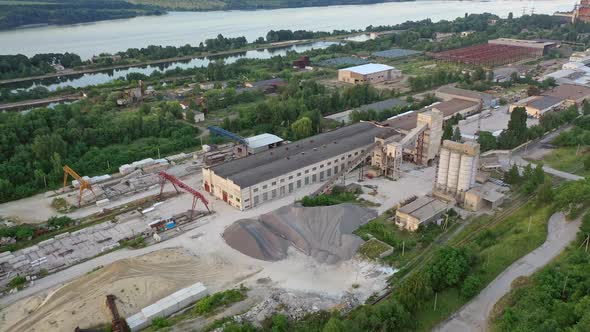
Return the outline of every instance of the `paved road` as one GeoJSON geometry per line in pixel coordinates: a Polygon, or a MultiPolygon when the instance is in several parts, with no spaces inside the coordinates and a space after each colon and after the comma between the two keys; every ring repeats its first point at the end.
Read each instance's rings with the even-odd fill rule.
{"type": "Polygon", "coordinates": [[[566,221],[565,216],[561,213],[556,213],[550,218],[548,228],[548,237],[544,244],[527,255],[515,262],[486,287],[479,295],[453,315],[446,321],[437,326],[433,331],[449,332],[488,331],[488,317],[495,304],[499,299],[510,291],[513,280],[520,276],[529,276],[539,269],[547,264],[567,247],[575,238],[580,225],[580,221],[566,221]]]}

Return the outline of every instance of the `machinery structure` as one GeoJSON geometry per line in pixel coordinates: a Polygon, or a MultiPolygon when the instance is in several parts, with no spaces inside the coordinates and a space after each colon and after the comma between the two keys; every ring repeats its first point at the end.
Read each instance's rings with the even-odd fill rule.
{"type": "Polygon", "coordinates": [[[116,332],[129,332],[130,330],[124,318],[121,317],[119,313],[115,302],[116,298],[114,295],[110,294],[106,296],[106,304],[111,312],[112,316],[112,324],[111,331],[116,332]]]}
{"type": "Polygon", "coordinates": [[[440,147],[440,143],[442,136],[443,115],[440,111],[432,110],[418,114],[417,121],[417,126],[413,129],[400,141],[394,140],[385,140],[376,138],[377,145],[373,150],[372,166],[379,168],[382,174],[386,177],[394,180],[399,178],[401,173],[401,167],[404,156],[411,160],[418,165],[428,165],[436,156],[440,147]]]}
{"type": "Polygon", "coordinates": [[[66,165],[63,166],[64,174],[64,186],[63,184],[64,190],[67,186],[67,182],[68,176],[71,176],[78,181],[80,188],[79,187],[78,208],[79,206],[80,208],[81,204],[82,197],[84,190],[90,190],[94,196],[95,201],[96,199],[96,195],[90,183],[78,175],[73,169],[66,165]]]}
{"type": "Polygon", "coordinates": [[[167,181],[171,182],[177,192],[179,192],[179,188],[180,188],[191,194],[193,197],[190,219],[192,221],[195,208],[198,201],[202,201],[206,208],[209,213],[211,212],[208,206],[209,202],[201,193],[189,186],[184,183],[175,177],[163,171],[159,173],[160,179],[160,197],[163,193],[164,187],[167,181]]]}

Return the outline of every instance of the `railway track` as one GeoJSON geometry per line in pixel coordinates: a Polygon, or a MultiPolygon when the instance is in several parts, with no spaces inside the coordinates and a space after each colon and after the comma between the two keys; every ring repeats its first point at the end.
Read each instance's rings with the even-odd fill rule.
{"type": "MultiPolygon", "coordinates": [[[[399,281],[403,281],[418,271],[430,262],[434,256],[434,251],[432,250],[434,246],[442,245],[453,239],[453,237],[463,230],[463,227],[459,227],[451,232],[443,233],[428,246],[427,246],[423,252],[406,263],[403,269],[410,269],[411,271],[402,277],[399,281]]],[[[490,221],[483,224],[465,237],[455,243],[450,243],[451,246],[456,247],[460,247],[468,243],[474,239],[484,231],[497,225],[503,221],[513,213],[527,203],[534,195],[524,196],[520,195],[515,199],[513,200],[513,204],[507,209],[502,211],[495,216],[490,221]]],[[[395,286],[391,286],[369,304],[375,305],[388,298],[393,293],[395,286]]]]}

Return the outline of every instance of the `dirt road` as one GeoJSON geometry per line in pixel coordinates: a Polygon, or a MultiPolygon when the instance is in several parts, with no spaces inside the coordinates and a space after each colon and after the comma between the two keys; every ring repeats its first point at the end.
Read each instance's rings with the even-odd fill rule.
{"type": "Polygon", "coordinates": [[[518,277],[523,276],[529,276],[539,269],[547,264],[564,250],[575,238],[580,225],[580,221],[566,221],[565,216],[561,213],[556,213],[550,218],[548,228],[548,237],[544,244],[519,260],[514,263],[493,281],[474,299],[464,306],[447,320],[434,329],[434,331],[462,332],[467,331],[488,331],[488,317],[495,304],[499,299],[510,291],[512,282],[518,277]]]}

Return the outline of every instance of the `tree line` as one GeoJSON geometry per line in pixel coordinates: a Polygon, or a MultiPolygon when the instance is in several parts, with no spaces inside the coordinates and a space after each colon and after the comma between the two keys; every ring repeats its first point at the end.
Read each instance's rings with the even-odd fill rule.
{"type": "Polygon", "coordinates": [[[239,107],[239,117],[234,119],[225,118],[222,124],[222,128],[246,135],[264,133],[270,133],[278,135],[284,138],[295,140],[304,138],[322,132],[322,119],[324,115],[335,113],[351,107],[356,107],[384,99],[391,96],[388,91],[380,91],[369,85],[359,85],[347,87],[341,90],[329,89],[313,80],[302,80],[295,78],[289,81],[288,85],[282,88],[279,96],[269,98],[256,104],[239,107]]]}
{"type": "Polygon", "coordinates": [[[22,54],[14,55],[0,55],[0,79],[9,79],[21,77],[37,76],[57,72],[53,65],[61,65],[66,68],[72,68],[82,64],[81,58],[76,54],[65,52],[67,53],[56,53],[38,54],[30,58],[22,54]]]}
{"type": "Polygon", "coordinates": [[[0,11],[3,15],[0,18],[0,30],[9,29],[27,25],[44,24],[52,24],[56,25],[67,24],[71,24],[104,20],[127,18],[143,15],[159,15],[164,14],[164,11],[154,6],[139,5],[120,0],[87,0],[83,1],[73,0],[35,0],[35,2],[19,1],[9,1],[0,3],[0,11]]]}
{"type": "Polygon", "coordinates": [[[43,190],[59,186],[63,176],[62,166],[66,163],[80,174],[89,176],[115,172],[120,165],[145,158],[157,156],[158,149],[163,155],[198,146],[198,141],[195,137],[199,130],[179,120],[182,116],[180,105],[176,102],[158,102],[143,108],[141,112],[119,112],[107,103],[105,95],[102,99],[86,100],[74,104],[58,106],[54,109],[37,109],[25,114],[15,113],[0,113],[0,202],[26,197],[43,190]]]}

